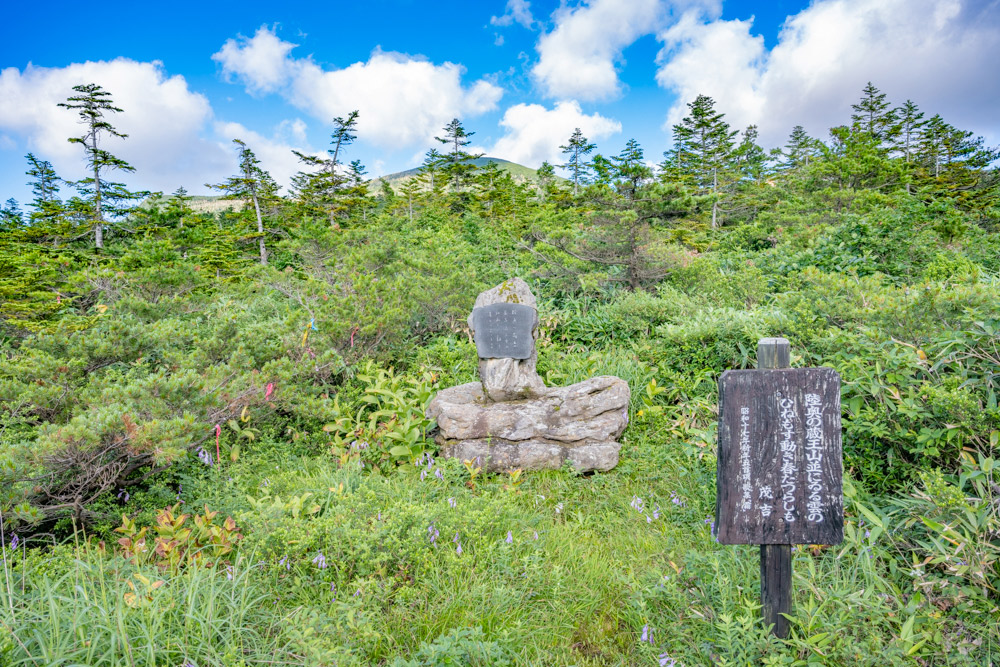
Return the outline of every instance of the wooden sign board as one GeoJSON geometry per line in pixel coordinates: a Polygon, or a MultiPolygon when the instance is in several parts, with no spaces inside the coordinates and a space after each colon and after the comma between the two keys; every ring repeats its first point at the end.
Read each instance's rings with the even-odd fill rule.
{"type": "Polygon", "coordinates": [[[521,304],[498,303],[472,309],[472,318],[475,342],[479,358],[502,358],[529,359],[534,351],[534,343],[532,332],[537,322],[537,313],[534,308],[521,304]]]}
{"type": "Polygon", "coordinates": [[[837,544],[843,541],[843,519],[840,378],[834,370],[827,368],[798,368],[792,369],[726,371],[719,380],[719,410],[716,527],[717,540],[723,544],[837,544]]]}

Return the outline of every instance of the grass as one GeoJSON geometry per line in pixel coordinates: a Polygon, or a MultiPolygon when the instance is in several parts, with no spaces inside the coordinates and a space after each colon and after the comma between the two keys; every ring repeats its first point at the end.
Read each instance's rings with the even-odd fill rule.
{"type": "MultiPolygon", "coordinates": [[[[93,540],[20,555],[4,554],[13,571],[0,599],[10,636],[1,654],[8,665],[110,665],[393,664],[428,648],[435,640],[461,627],[479,627],[485,642],[519,665],[655,665],[662,654],[686,664],[913,664],[904,627],[912,614],[905,593],[890,586],[886,570],[892,560],[881,544],[866,544],[858,532],[840,548],[796,550],[794,636],[783,644],[769,638],[757,619],[757,548],[716,545],[705,522],[714,501],[714,462],[657,437],[658,423],[639,420],[624,439],[622,465],[611,473],[581,476],[562,471],[528,473],[517,486],[506,476],[479,477],[471,490],[457,462],[440,462],[445,480],[404,472],[387,478],[339,468],[326,457],[287,460],[276,469],[251,455],[226,469],[205,469],[186,498],[190,507],[204,503],[233,510],[248,536],[228,578],[224,569],[190,567],[169,573],[98,553],[93,540]],[[261,470],[268,470],[267,492],[284,498],[311,492],[322,510],[308,517],[279,512],[266,516],[249,512],[245,495],[261,493],[261,470]],[[331,565],[322,570],[311,562],[319,550],[331,565]],[[427,528],[433,522],[441,536],[431,545],[427,528]],[[645,502],[645,515],[630,505],[636,495],[645,502]],[[151,590],[137,575],[166,583],[151,590]],[[458,533],[464,552],[457,555],[454,534],[458,533]],[[648,519],[658,504],[660,518],[648,519]],[[651,642],[640,641],[645,626],[651,642]]],[[[927,664],[980,664],[997,649],[987,643],[976,654],[927,664]]]]}

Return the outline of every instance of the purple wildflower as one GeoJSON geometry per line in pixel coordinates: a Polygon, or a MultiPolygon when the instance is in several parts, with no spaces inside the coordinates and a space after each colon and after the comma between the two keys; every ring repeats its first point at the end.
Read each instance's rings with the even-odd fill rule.
{"type": "Polygon", "coordinates": [[[421,481],[424,481],[426,477],[428,471],[424,470],[422,472],[421,470],[420,477],[421,481]]]}
{"type": "Polygon", "coordinates": [[[513,543],[512,531],[508,531],[507,535],[505,539],[505,542],[509,544],[513,543]]]}
{"type": "Polygon", "coordinates": [[[634,495],[632,500],[630,506],[640,513],[644,513],[644,501],[640,498],[638,496],[634,495]]]}
{"type": "Polygon", "coordinates": [[[455,543],[459,543],[459,534],[457,531],[453,539],[454,544],[455,543]]]}
{"type": "Polygon", "coordinates": [[[448,503],[450,507],[455,508],[456,506],[456,501],[454,497],[449,497],[448,499],[448,503]]]}
{"type": "Polygon", "coordinates": [[[676,505],[681,507],[685,506],[685,502],[679,497],[675,493],[671,492],[671,502],[676,505]]]}
{"type": "Polygon", "coordinates": [[[432,545],[436,543],[436,540],[439,536],[439,531],[435,527],[433,521],[428,528],[429,540],[432,545]]]}
{"type": "Polygon", "coordinates": [[[539,538],[537,531],[535,531],[533,535],[533,539],[537,541],[539,538]]]}
{"type": "Polygon", "coordinates": [[[644,624],[642,631],[642,634],[640,638],[640,643],[645,642],[652,644],[652,641],[650,635],[649,628],[648,624],[644,624]]]}
{"type": "Polygon", "coordinates": [[[331,592],[335,592],[336,590],[336,584],[333,582],[331,582],[330,589],[331,592]]]}
{"type": "Polygon", "coordinates": [[[279,566],[283,566],[286,570],[286,571],[290,571],[291,567],[290,563],[288,562],[288,558],[286,554],[279,562],[279,566]]]}
{"type": "Polygon", "coordinates": [[[671,657],[665,652],[659,655],[659,667],[678,667],[675,659],[671,657]]]}
{"type": "Polygon", "coordinates": [[[457,544],[456,553],[457,555],[461,555],[463,552],[462,548],[461,543],[459,543],[457,544]]]}
{"type": "Polygon", "coordinates": [[[234,575],[232,566],[226,566],[226,575],[228,580],[232,580],[234,575]]]}
{"type": "Polygon", "coordinates": [[[660,514],[660,509],[658,505],[659,504],[656,504],[652,515],[653,519],[658,519],[660,514]]]}
{"type": "Polygon", "coordinates": [[[213,459],[210,453],[203,448],[199,448],[197,456],[202,463],[210,467],[214,465],[213,459]]]}
{"type": "Polygon", "coordinates": [[[380,510],[377,515],[377,520],[380,521],[382,520],[382,516],[380,510]]]}
{"type": "Polygon", "coordinates": [[[435,472],[435,477],[436,477],[440,480],[444,480],[444,476],[441,469],[439,467],[435,472]]]}
{"type": "Polygon", "coordinates": [[[312,563],[316,564],[319,569],[326,569],[328,565],[327,564],[325,557],[320,551],[317,556],[312,560],[312,563]]]}
{"type": "Polygon", "coordinates": [[[18,546],[20,541],[18,536],[15,534],[12,538],[10,544],[10,548],[15,550],[18,546]]]}
{"type": "Polygon", "coordinates": [[[359,587],[355,592],[354,597],[360,597],[361,595],[361,591],[359,587]]]}
{"type": "Polygon", "coordinates": [[[122,487],[116,497],[122,500],[127,503],[130,498],[130,494],[122,487]]]}

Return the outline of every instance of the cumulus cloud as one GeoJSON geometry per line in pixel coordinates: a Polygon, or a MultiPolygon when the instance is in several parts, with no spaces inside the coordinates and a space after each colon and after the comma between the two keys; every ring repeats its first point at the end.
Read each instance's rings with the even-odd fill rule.
{"type": "Polygon", "coordinates": [[[531,12],[529,0],[508,0],[506,4],[505,13],[500,17],[495,16],[491,17],[490,24],[497,26],[508,26],[515,22],[530,30],[535,22],[531,12]]]}
{"type": "Polygon", "coordinates": [[[563,6],[552,15],[555,25],[552,31],[542,36],[536,46],[540,58],[531,71],[533,77],[547,96],[565,99],[597,100],[611,98],[621,92],[616,63],[621,60],[622,50],[639,37],[656,29],[666,10],[666,3],[656,0],[633,0],[623,3],[616,0],[592,0],[588,3],[571,8],[563,6]]]}
{"type": "Polygon", "coordinates": [[[499,124],[507,131],[487,153],[492,156],[506,159],[536,168],[544,161],[559,165],[564,159],[559,146],[567,143],[575,128],[579,127],[584,135],[592,140],[601,139],[621,131],[622,127],[618,121],[596,114],[584,114],[578,101],[559,101],[551,110],[539,104],[517,104],[507,109],[499,124]]]}
{"type": "Polygon", "coordinates": [[[213,113],[205,96],[190,90],[183,76],[167,76],[161,62],[139,62],[119,57],[112,61],[78,63],[60,68],[27,66],[24,70],[9,68],[0,72],[0,128],[13,135],[30,150],[51,161],[59,174],[65,178],[78,179],[86,175],[80,146],[68,143],[67,137],[83,135],[77,112],[56,106],[74,93],[72,86],[95,82],[112,94],[115,105],[123,109],[123,113],[108,115],[108,120],[120,131],[129,135],[125,140],[108,138],[102,147],[130,162],[138,170],[135,176],[125,178],[149,188],[171,190],[207,176],[230,162],[216,143],[202,138],[201,133],[213,113]]]}
{"type": "Polygon", "coordinates": [[[238,76],[251,93],[269,93],[274,92],[284,85],[293,74],[293,63],[288,57],[291,50],[298,45],[284,41],[277,37],[274,31],[261,27],[251,39],[230,39],[226,41],[220,51],[212,55],[212,59],[220,63],[228,76],[238,76]]]}
{"type": "Polygon", "coordinates": [[[252,39],[228,40],[214,58],[221,64],[225,75],[239,79],[251,93],[276,91],[297,107],[325,122],[336,116],[343,116],[354,109],[359,109],[358,136],[378,146],[395,148],[426,141],[453,117],[467,118],[494,109],[502,95],[502,89],[486,79],[480,79],[469,86],[462,85],[463,66],[449,62],[435,64],[424,59],[376,49],[365,62],[357,62],[341,69],[326,69],[309,58],[296,59],[289,54],[294,45],[279,39],[272,30],[263,25],[252,39]]]}
{"type": "Polygon", "coordinates": [[[825,136],[829,127],[846,123],[864,85],[871,80],[895,105],[912,98],[927,114],[940,113],[952,124],[981,133],[996,142],[1000,135],[994,111],[1000,103],[1000,78],[996,77],[994,58],[1000,43],[1000,16],[995,3],[966,0],[819,0],[786,20],[774,48],[768,53],[760,36],[752,34],[752,20],[714,21],[693,10],[658,35],[665,45],[659,57],[658,84],[678,93],[678,101],[669,112],[665,123],[672,126],[686,114],[686,104],[699,94],[710,95],[734,127],[757,123],[764,144],[781,145],[793,126],[800,123],[815,136],[825,136]]]}
{"type": "Polygon", "coordinates": [[[248,142],[281,185],[287,185],[296,158],[290,153],[293,146],[308,152],[304,122],[298,119],[281,122],[269,139],[234,123],[217,122],[207,98],[191,90],[182,76],[168,76],[160,62],[140,62],[122,58],[111,61],[78,63],[59,68],[27,66],[23,71],[11,67],[0,72],[0,128],[9,135],[11,144],[51,161],[59,176],[73,181],[87,176],[82,149],[66,139],[84,133],[77,112],[57,106],[73,93],[72,86],[95,82],[111,93],[115,104],[124,111],[105,116],[127,139],[106,138],[101,146],[132,164],[137,173],[113,175],[137,187],[170,192],[182,185],[192,192],[203,192],[205,182],[219,182],[237,171],[237,155],[227,140],[239,137],[248,142]]]}

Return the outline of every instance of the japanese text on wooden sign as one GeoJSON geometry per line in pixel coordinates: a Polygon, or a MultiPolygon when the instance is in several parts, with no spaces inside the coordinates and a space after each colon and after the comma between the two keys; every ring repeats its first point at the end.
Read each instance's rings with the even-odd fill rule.
{"type": "Polygon", "coordinates": [[[504,358],[527,359],[533,354],[534,344],[532,333],[536,322],[537,314],[534,308],[521,304],[498,303],[473,309],[472,315],[474,335],[478,356],[482,358],[504,358]]]}
{"type": "Polygon", "coordinates": [[[827,368],[727,371],[720,379],[716,529],[719,542],[725,544],[837,544],[843,540],[843,521],[840,380],[836,372],[827,368]]]}

